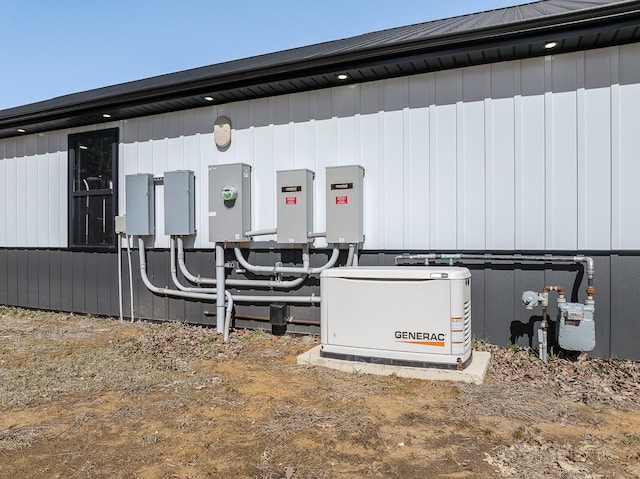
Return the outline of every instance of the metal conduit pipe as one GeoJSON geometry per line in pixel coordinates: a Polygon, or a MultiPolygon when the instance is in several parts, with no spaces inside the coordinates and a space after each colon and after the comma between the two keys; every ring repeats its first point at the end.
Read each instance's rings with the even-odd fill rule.
{"type": "MultiPolygon", "coordinates": [[[[264,280],[242,279],[226,279],[225,284],[228,286],[252,288],[255,287],[259,288],[280,289],[292,289],[301,285],[307,279],[308,273],[302,276],[292,280],[264,280]]],[[[179,236],[177,239],[177,247],[178,265],[183,276],[192,283],[198,285],[216,285],[216,279],[199,276],[195,276],[189,272],[186,266],[185,259],[183,241],[179,236]]]]}
{"type": "Polygon", "coordinates": [[[292,274],[316,274],[326,269],[333,267],[337,261],[339,254],[339,248],[333,248],[332,255],[329,260],[325,265],[316,268],[304,267],[263,266],[252,265],[244,258],[240,249],[234,246],[234,251],[237,259],[243,268],[257,274],[275,274],[279,273],[292,274]]]}
{"type": "Polygon", "coordinates": [[[122,273],[122,243],[121,245],[122,238],[121,234],[118,234],[117,241],[117,250],[118,272],[118,287],[119,309],[119,318],[122,323],[123,320],[123,296],[122,273]]]}
{"type": "Polygon", "coordinates": [[[131,255],[131,251],[129,238],[127,235],[126,239],[128,261],[129,279],[130,298],[131,318],[131,322],[134,323],[134,304],[133,281],[133,269],[131,255]]]}
{"type": "Polygon", "coordinates": [[[557,263],[581,263],[586,265],[586,272],[588,283],[586,290],[587,296],[586,304],[594,304],[593,296],[595,292],[593,285],[595,270],[593,258],[581,255],[573,256],[554,256],[532,255],[523,255],[479,254],[463,253],[447,254],[432,253],[428,254],[400,255],[395,257],[395,264],[398,265],[399,260],[403,259],[432,260],[448,260],[451,265],[460,260],[481,260],[490,261],[494,260],[515,261],[523,261],[557,263]]]}

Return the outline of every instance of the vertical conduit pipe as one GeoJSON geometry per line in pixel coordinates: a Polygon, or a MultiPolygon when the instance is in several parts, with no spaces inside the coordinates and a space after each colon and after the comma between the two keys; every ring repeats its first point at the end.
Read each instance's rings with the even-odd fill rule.
{"type": "Polygon", "coordinates": [[[131,322],[134,323],[134,304],[133,281],[132,262],[131,255],[131,251],[129,238],[130,237],[126,236],[126,240],[128,256],[129,278],[130,299],[131,315],[131,322]]]}
{"type": "Polygon", "coordinates": [[[224,323],[223,318],[225,318],[225,272],[224,249],[220,244],[216,243],[215,250],[216,281],[217,291],[217,313],[216,328],[218,333],[224,333],[224,323]]]}
{"type": "Polygon", "coordinates": [[[122,235],[118,232],[117,243],[117,250],[118,272],[118,287],[119,309],[119,318],[122,323],[123,320],[123,296],[122,273],[122,247],[121,243],[122,239],[122,235]]]}

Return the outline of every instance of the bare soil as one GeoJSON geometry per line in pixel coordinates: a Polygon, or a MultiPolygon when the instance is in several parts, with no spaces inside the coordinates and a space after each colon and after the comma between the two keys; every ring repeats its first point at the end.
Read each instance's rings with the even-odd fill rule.
{"type": "Polygon", "coordinates": [[[33,478],[268,478],[305,479],[319,478],[640,478],[640,364],[628,361],[554,358],[545,366],[528,350],[476,344],[493,354],[489,373],[484,385],[464,385],[347,373],[296,364],[296,356],[319,343],[316,337],[275,337],[260,331],[235,331],[225,345],[213,329],[174,323],[131,323],[114,320],[0,307],[0,477],[33,478]]]}

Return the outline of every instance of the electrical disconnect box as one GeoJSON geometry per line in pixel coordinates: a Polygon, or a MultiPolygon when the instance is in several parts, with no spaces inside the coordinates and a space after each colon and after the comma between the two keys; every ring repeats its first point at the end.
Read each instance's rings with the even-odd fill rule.
{"type": "Polygon", "coordinates": [[[363,188],[364,168],[358,165],[350,166],[326,167],[326,238],[328,243],[360,243],[364,242],[363,217],[363,188]]]}
{"type": "Polygon", "coordinates": [[[246,240],[245,233],[251,229],[251,165],[237,163],[233,164],[213,165],[209,167],[209,242],[242,242],[246,240]]]}
{"type": "Polygon", "coordinates": [[[595,327],[594,316],[595,308],[593,304],[570,303],[558,303],[558,315],[556,328],[558,344],[564,349],[574,351],[582,351],[584,352],[593,350],[595,346],[595,327]]]}
{"type": "Polygon", "coordinates": [[[183,170],[179,171],[164,172],[164,212],[165,224],[164,226],[166,235],[190,235],[195,234],[195,179],[194,172],[189,170],[183,170]]]}
{"type": "Polygon", "coordinates": [[[313,229],[313,188],[314,172],[307,169],[277,171],[277,243],[305,243],[309,242],[308,235],[313,229]]]}
{"type": "Polygon", "coordinates": [[[153,174],[131,174],[125,177],[126,201],[126,232],[130,235],[153,235],[155,232],[155,202],[153,174]]]}
{"type": "Polygon", "coordinates": [[[465,367],[471,359],[471,312],[470,273],[467,268],[457,267],[348,267],[327,269],[321,273],[321,356],[325,357],[385,364],[421,367],[435,365],[446,368],[456,368],[465,367]]]}

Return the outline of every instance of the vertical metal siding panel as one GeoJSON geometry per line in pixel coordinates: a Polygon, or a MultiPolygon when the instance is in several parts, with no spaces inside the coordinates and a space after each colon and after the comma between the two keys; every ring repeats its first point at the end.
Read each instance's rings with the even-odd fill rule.
{"type": "Polygon", "coordinates": [[[277,167],[275,161],[274,131],[272,123],[273,119],[271,112],[272,99],[261,99],[252,104],[252,116],[256,125],[253,135],[254,148],[252,155],[255,159],[255,163],[252,169],[253,182],[252,201],[252,221],[254,229],[267,229],[276,227],[275,206],[275,197],[272,193],[275,188],[276,177],[275,172],[277,167]]]}
{"type": "MultiPolygon", "coordinates": [[[[0,249],[0,305],[6,305],[10,304],[8,298],[8,285],[10,281],[8,269],[8,255],[9,251],[5,249],[0,249]]],[[[2,161],[0,158],[0,162],[2,161]]]]}
{"type": "Polygon", "coordinates": [[[548,239],[547,250],[573,250],[577,248],[577,121],[576,117],[577,101],[577,53],[552,57],[552,101],[549,121],[553,129],[553,137],[551,145],[550,167],[547,171],[548,212],[547,223],[548,239]]]}
{"type": "Polygon", "coordinates": [[[73,263],[74,257],[79,254],[69,251],[62,251],[60,254],[60,271],[61,309],[65,311],[73,311],[74,278],[73,263]]]}
{"type": "MultiPolygon", "coordinates": [[[[381,164],[383,160],[379,145],[382,140],[380,121],[381,115],[380,82],[370,82],[360,85],[359,89],[360,97],[360,112],[361,164],[365,169],[364,194],[363,198],[364,204],[364,210],[365,248],[373,249],[382,247],[384,239],[384,217],[378,213],[384,210],[384,206],[386,195],[382,185],[381,164]]],[[[324,218],[324,204],[325,198],[323,190],[322,199],[322,209],[324,218]]],[[[324,189],[325,180],[323,176],[323,182],[318,184],[324,189]]],[[[327,165],[336,164],[327,162],[327,165]]],[[[321,141],[319,135],[318,145],[321,141]]]]}
{"type": "MultiPolygon", "coordinates": [[[[168,168],[169,164],[168,153],[168,134],[170,119],[175,115],[158,115],[153,117],[152,124],[152,172],[155,177],[161,177],[168,168]]],[[[156,233],[154,239],[153,246],[165,248],[169,246],[168,238],[164,234],[164,185],[159,185],[154,188],[155,196],[155,225],[156,233]]]]}
{"type": "Polygon", "coordinates": [[[484,126],[485,114],[484,96],[485,98],[484,67],[474,67],[463,70],[462,85],[462,127],[459,133],[461,144],[458,184],[459,193],[458,214],[458,247],[469,250],[486,250],[485,237],[485,212],[485,130],[484,126]]]}
{"type": "Polygon", "coordinates": [[[47,153],[37,154],[37,211],[35,214],[38,226],[37,228],[36,247],[51,247],[49,228],[50,224],[49,205],[50,201],[49,192],[49,185],[51,181],[51,174],[49,170],[49,161],[47,153]]]}
{"type": "Polygon", "coordinates": [[[48,252],[49,254],[49,308],[57,311],[62,309],[62,286],[61,259],[62,253],[58,250],[52,250],[48,252]]]}
{"type": "Polygon", "coordinates": [[[138,173],[138,143],[140,140],[137,126],[141,120],[130,120],[123,123],[120,134],[120,139],[121,145],[120,147],[121,153],[119,157],[119,199],[119,210],[122,214],[126,214],[125,206],[126,204],[126,189],[125,184],[127,175],[138,173]]]}
{"type": "Polygon", "coordinates": [[[640,134],[638,134],[638,113],[640,109],[640,44],[633,44],[620,47],[619,62],[619,91],[618,156],[613,190],[617,195],[616,201],[617,207],[614,213],[617,227],[615,248],[624,249],[640,249],[640,208],[638,208],[638,180],[640,176],[640,162],[637,155],[640,150],[640,134]]]}
{"type": "Polygon", "coordinates": [[[40,274],[38,262],[39,258],[37,250],[26,250],[25,252],[27,259],[28,270],[27,273],[27,306],[31,308],[37,308],[39,300],[39,292],[40,274]]]}
{"type": "Polygon", "coordinates": [[[108,275],[108,269],[106,272],[98,269],[98,253],[92,252],[90,253],[84,253],[84,298],[85,309],[84,312],[92,314],[98,314],[98,292],[99,276],[106,274],[108,275]]]}
{"type": "MultiPolygon", "coordinates": [[[[293,126],[290,120],[289,101],[290,97],[288,96],[280,96],[271,98],[272,102],[271,107],[271,115],[273,127],[273,149],[274,161],[273,172],[275,176],[275,171],[294,168],[294,143],[293,126]]],[[[271,204],[275,207],[274,183],[271,183],[270,191],[271,204]]]]}
{"type": "Polygon", "coordinates": [[[611,356],[640,361],[640,348],[638,348],[638,339],[640,335],[640,323],[637,319],[638,272],[640,268],[640,257],[636,255],[616,255],[611,257],[611,356]]]}
{"type": "Polygon", "coordinates": [[[47,250],[38,250],[32,252],[33,255],[37,264],[38,274],[37,278],[33,280],[37,286],[37,307],[43,309],[50,309],[50,260],[49,262],[50,252],[47,250]]]}
{"type": "Polygon", "coordinates": [[[8,187],[8,170],[7,166],[9,162],[4,155],[5,146],[6,142],[0,142],[0,247],[7,247],[8,211],[7,193],[8,187]]]}
{"type": "Polygon", "coordinates": [[[118,293],[117,288],[117,270],[116,265],[117,259],[117,254],[107,253],[95,253],[96,279],[96,302],[95,306],[97,314],[104,315],[109,315],[113,314],[112,305],[112,297],[115,297],[116,306],[118,293]]]}
{"type": "Polygon", "coordinates": [[[435,73],[435,101],[436,107],[435,130],[435,137],[436,155],[432,157],[432,178],[431,187],[436,189],[434,198],[435,214],[432,218],[432,231],[436,234],[432,246],[438,249],[456,249],[457,208],[456,204],[457,198],[456,186],[457,160],[457,86],[455,70],[435,73]]]}
{"type": "Polygon", "coordinates": [[[185,134],[184,127],[184,118],[190,112],[176,112],[167,115],[167,160],[166,167],[161,173],[162,175],[166,171],[184,170],[184,138],[185,134]]]}
{"type": "Polygon", "coordinates": [[[197,113],[193,110],[184,111],[183,129],[184,138],[182,143],[183,151],[183,165],[184,169],[194,171],[195,177],[195,216],[197,235],[192,239],[201,244],[204,231],[208,229],[208,224],[202,222],[202,212],[208,214],[208,177],[201,174],[201,163],[199,143],[199,135],[197,129],[197,113]]]}
{"type": "Polygon", "coordinates": [[[490,319],[486,322],[485,333],[485,339],[493,343],[500,344],[508,344],[511,332],[511,325],[514,320],[514,316],[516,292],[514,286],[514,274],[509,266],[495,265],[487,265],[485,272],[485,290],[486,294],[485,299],[485,315],[490,319]]]}
{"type": "Polygon", "coordinates": [[[313,126],[311,122],[310,101],[310,94],[306,92],[291,95],[290,108],[290,117],[293,121],[294,149],[294,167],[298,169],[305,168],[316,171],[315,152],[315,139],[313,126]]]}
{"type": "MultiPolygon", "coordinates": [[[[152,266],[153,282],[156,286],[167,286],[172,283],[169,277],[169,256],[166,251],[149,251],[149,262],[152,266]]],[[[169,317],[169,298],[155,295],[153,297],[153,318],[159,320],[174,319],[169,317]]]]}
{"type": "MultiPolygon", "coordinates": [[[[140,276],[139,259],[139,253],[136,247],[135,253],[133,256],[134,265],[137,265],[134,269],[134,277],[133,281],[134,287],[134,292],[135,314],[137,318],[150,319],[154,319],[153,310],[154,312],[154,296],[144,285],[140,276]]],[[[147,273],[151,282],[155,284],[153,277],[153,262],[152,260],[153,250],[147,250],[147,273]]]]}
{"type": "Polygon", "coordinates": [[[6,208],[6,246],[11,247],[18,246],[18,237],[17,228],[19,212],[17,206],[17,194],[18,186],[17,182],[18,162],[17,158],[10,158],[6,160],[6,191],[4,197],[6,208]]]}
{"type": "Polygon", "coordinates": [[[493,250],[512,250],[515,244],[514,235],[515,226],[514,221],[514,203],[515,199],[514,184],[514,140],[515,132],[514,109],[514,63],[500,63],[491,66],[492,129],[492,156],[486,159],[491,163],[491,202],[487,205],[491,210],[491,236],[492,240],[487,246],[493,250]]]}
{"type": "Polygon", "coordinates": [[[408,146],[410,161],[408,186],[409,194],[408,203],[411,207],[411,215],[409,219],[410,234],[407,245],[408,249],[428,249],[429,239],[430,213],[429,202],[430,198],[429,183],[429,104],[434,101],[429,96],[428,81],[426,75],[409,76],[409,112],[408,128],[410,132],[410,142],[408,146]]]}
{"type": "Polygon", "coordinates": [[[24,139],[17,140],[16,162],[17,161],[16,201],[15,205],[18,219],[16,230],[17,239],[16,246],[21,247],[25,247],[29,246],[29,211],[33,211],[33,201],[29,198],[28,161],[24,152],[24,139]]]}
{"type": "Polygon", "coordinates": [[[516,190],[516,217],[515,248],[519,250],[543,250],[545,246],[545,64],[545,58],[522,60],[520,75],[520,109],[519,130],[516,134],[519,141],[515,146],[519,153],[517,169],[518,173],[515,178],[516,190]]]}
{"type": "Polygon", "coordinates": [[[29,307],[29,254],[28,250],[20,249],[16,250],[17,262],[17,285],[18,289],[16,306],[29,307]]]}
{"type": "MultiPolygon", "coordinates": [[[[217,149],[214,142],[212,126],[216,119],[216,107],[210,107],[196,110],[196,130],[198,134],[197,146],[199,150],[198,156],[200,157],[199,169],[194,170],[197,178],[199,173],[201,180],[200,185],[203,185],[201,198],[200,219],[200,228],[196,240],[197,247],[208,248],[213,248],[214,244],[209,242],[208,219],[208,166],[218,163],[217,149]]],[[[252,208],[252,212],[255,213],[255,208],[252,208]]]]}
{"type": "Polygon", "coordinates": [[[56,157],[57,167],[58,181],[54,190],[58,200],[58,207],[52,207],[52,215],[55,214],[61,219],[60,224],[56,226],[59,236],[59,241],[56,246],[61,247],[67,247],[69,243],[68,238],[68,230],[67,226],[68,222],[68,174],[67,176],[68,165],[67,136],[61,133],[57,135],[58,153],[56,157]]]}
{"type": "Polygon", "coordinates": [[[384,168],[383,172],[385,196],[385,208],[383,212],[385,220],[386,233],[384,247],[388,249],[395,249],[404,248],[404,224],[409,221],[404,202],[403,190],[409,185],[404,185],[404,130],[403,105],[404,101],[403,92],[403,79],[396,79],[384,82],[383,127],[383,146],[384,168]]]}
{"type": "Polygon", "coordinates": [[[579,158],[578,211],[578,248],[590,250],[609,250],[611,246],[611,93],[611,60],[609,49],[584,52],[584,90],[579,92],[582,105],[579,111],[580,138],[581,154],[579,158]]]}
{"type": "Polygon", "coordinates": [[[231,114],[232,122],[232,135],[235,135],[232,141],[230,148],[234,148],[234,161],[254,164],[253,150],[252,132],[250,128],[251,118],[251,104],[247,101],[239,102],[233,104],[234,110],[231,114]]]}
{"type": "Polygon", "coordinates": [[[360,131],[358,119],[356,117],[359,105],[359,92],[357,88],[352,88],[348,86],[337,87],[332,89],[332,111],[336,129],[337,127],[338,151],[337,164],[344,165],[357,164],[360,159],[360,131]]]}
{"type": "Polygon", "coordinates": [[[18,305],[18,291],[19,287],[18,282],[18,267],[19,269],[18,252],[14,249],[9,249],[7,252],[7,303],[10,305],[18,305]]]}
{"type": "Polygon", "coordinates": [[[54,248],[67,246],[66,240],[62,232],[67,230],[66,213],[67,209],[61,206],[68,203],[66,186],[67,182],[67,170],[66,165],[61,158],[60,146],[62,139],[62,133],[56,132],[46,134],[46,161],[48,165],[48,201],[45,212],[48,216],[46,222],[48,233],[48,242],[45,246],[54,248]]]}
{"type": "Polygon", "coordinates": [[[71,283],[72,287],[72,306],[71,304],[72,311],[80,313],[86,313],[86,308],[85,301],[86,297],[85,286],[85,257],[86,253],[78,252],[73,252],[71,255],[72,279],[71,283]]]}

